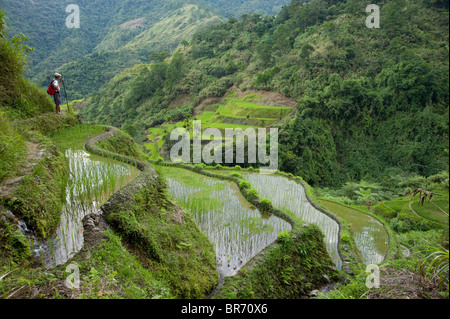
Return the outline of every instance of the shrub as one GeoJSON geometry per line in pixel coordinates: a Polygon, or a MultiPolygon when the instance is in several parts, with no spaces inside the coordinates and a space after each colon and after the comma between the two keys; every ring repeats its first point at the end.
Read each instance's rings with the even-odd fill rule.
{"type": "Polygon", "coordinates": [[[239,184],[240,188],[245,189],[249,189],[251,186],[249,182],[247,181],[243,181],[239,184]]]}
{"type": "Polygon", "coordinates": [[[236,172],[234,172],[230,174],[231,176],[236,177],[242,179],[243,177],[240,173],[236,172]]]}
{"type": "Polygon", "coordinates": [[[12,221],[8,221],[8,217],[1,211],[0,228],[2,231],[0,234],[0,248],[2,251],[2,255],[0,259],[4,257],[9,257],[15,262],[19,263],[26,259],[30,257],[30,250],[28,242],[26,238],[17,227],[15,227],[12,221]]]}
{"type": "Polygon", "coordinates": [[[351,244],[352,240],[351,242],[351,238],[350,234],[346,233],[342,233],[341,236],[341,242],[345,244],[351,244]]]}
{"type": "Polygon", "coordinates": [[[435,175],[429,177],[428,180],[433,183],[437,184],[438,188],[440,186],[447,190],[449,189],[449,172],[445,171],[443,171],[435,175]]]}
{"type": "Polygon", "coordinates": [[[249,189],[247,194],[248,194],[249,197],[254,198],[258,198],[258,194],[256,189],[252,188],[250,189],[249,189]]]}
{"type": "Polygon", "coordinates": [[[282,243],[285,243],[292,242],[292,239],[289,233],[287,232],[283,232],[278,235],[278,241],[282,243]]]}
{"type": "Polygon", "coordinates": [[[259,207],[261,211],[265,211],[266,212],[271,210],[272,208],[272,204],[270,199],[264,198],[263,198],[260,203],[260,207],[259,207]]]}
{"type": "Polygon", "coordinates": [[[443,247],[433,247],[429,246],[427,250],[423,253],[426,253],[426,257],[422,259],[420,267],[420,273],[423,278],[424,276],[425,282],[435,279],[438,279],[439,283],[439,290],[444,286],[448,298],[449,284],[448,286],[449,276],[449,250],[443,247]]]}
{"type": "Polygon", "coordinates": [[[199,166],[195,166],[193,170],[195,172],[199,172],[203,171],[203,167],[199,166]]]}

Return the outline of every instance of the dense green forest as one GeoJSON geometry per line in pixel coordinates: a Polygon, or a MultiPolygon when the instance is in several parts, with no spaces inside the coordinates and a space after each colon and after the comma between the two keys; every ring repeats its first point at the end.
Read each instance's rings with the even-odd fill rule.
{"type": "Polygon", "coordinates": [[[448,11],[445,3],[419,0],[377,1],[381,9],[382,25],[381,29],[368,29],[365,25],[365,3],[358,1],[294,1],[276,16],[248,14],[239,19],[231,18],[227,21],[198,32],[174,54],[170,61],[143,66],[138,66],[113,79],[105,90],[98,92],[81,112],[88,120],[125,127],[136,136],[142,136],[144,130],[167,121],[179,121],[189,116],[196,105],[208,97],[223,97],[233,84],[243,90],[252,89],[275,91],[298,101],[296,117],[280,126],[280,169],[301,176],[314,185],[337,186],[349,180],[380,179],[384,176],[413,173],[428,176],[448,168],[448,11]],[[178,105],[176,98],[182,95],[189,95],[190,99],[178,105]]]}
{"type": "Polygon", "coordinates": [[[259,11],[271,14],[278,12],[282,5],[287,4],[288,0],[227,1],[225,6],[222,1],[200,0],[183,1],[179,0],[162,1],[154,0],[115,0],[101,1],[83,0],[76,3],[80,9],[80,28],[66,28],[66,20],[69,15],[65,10],[74,1],[68,0],[61,1],[57,0],[43,1],[18,0],[2,3],[1,7],[5,10],[11,34],[22,33],[30,39],[29,45],[38,49],[29,55],[29,65],[27,75],[36,83],[45,86],[54,72],[58,71],[73,81],[68,88],[69,98],[74,99],[85,97],[104,85],[117,73],[137,63],[147,62],[147,58],[153,51],[174,51],[183,38],[189,39],[195,30],[221,21],[222,17],[239,16],[245,12],[259,11]],[[185,6],[191,7],[187,15],[185,6]],[[192,11],[192,5],[197,5],[192,11]],[[140,41],[143,37],[145,41],[140,41]]]}

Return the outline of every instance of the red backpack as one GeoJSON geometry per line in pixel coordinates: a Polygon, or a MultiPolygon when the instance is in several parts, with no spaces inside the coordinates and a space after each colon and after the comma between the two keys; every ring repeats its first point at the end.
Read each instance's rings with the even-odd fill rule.
{"type": "Polygon", "coordinates": [[[51,80],[53,81],[49,84],[47,91],[48,94],[50,95],[54,95],[56,92],[53,86],[53,84],[55,80],[51,80]]]}

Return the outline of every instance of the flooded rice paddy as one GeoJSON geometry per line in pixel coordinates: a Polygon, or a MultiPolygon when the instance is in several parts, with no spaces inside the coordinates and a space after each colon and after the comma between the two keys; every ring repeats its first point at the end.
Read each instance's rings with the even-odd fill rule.
{"type": "Polygon", "coordinates": [[[51,268],[63,264],[77,253],[83,246],[83,230],[82,219],[92,213],[100,214],[100,205],[105,201],[116,191],[132,180],[139,173],[136,169],[118,162],[89,154],[83,150],[67,150],[65,155],[69,163],[70,175],[66,187],[66,202],[61,211],[61,220],[54,234],[45,240],[39,239],[27,227],[26,223],[20,222],[20,228],[30,241],[31,250],[35,258],[47,268],[51,268]]]}
{"type": "Polygon", "coordinates": [[[353,230],[355,242],[362,255],[364,263],[368,265],[373,264],[379,264],[383,262],[389,247],[389,236],[381,223],[371,216],[350,208],[343,206],[339,204],[327,201],[319,201],[322,205],[339,217],[347,221],[353,230]]]}
{"type": "Polygon", "coordinates": [[[324,240],[330,256],[338,269],[342,268],[342,261],[339,255],[337,246],[339,233],[339,226],[336,221],[313,207],[306,198],[303,186],[282,176],[276,175],[267,175],[255,173],[242,173],[243,177],[249,181],[252,187],[256,189],[262,198],[264,197],[270,199],[274,207],[281,210],[290,212],[298,218],[306,223],[316,224],[321,229],[325,236],[324,240]]]}
{"type": "Polygon", "coordinates": [[[234,183],[212,179],[184,170],[172,168],[161,168],[165,174],[170,194],[186,209],[192,213],[198,226],[209,238],[215,248],[218,271],[223,276],[233,276],[251,259],[269,245],[275,241],[280,233],[291,231],[291,225],[285,221],[275,216],[262,216],[260,212],[246,201],[234,183]]]}

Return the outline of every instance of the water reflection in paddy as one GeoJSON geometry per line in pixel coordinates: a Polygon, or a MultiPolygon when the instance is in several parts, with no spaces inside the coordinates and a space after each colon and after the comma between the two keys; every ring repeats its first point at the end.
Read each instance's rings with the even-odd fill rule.
{"type": "Polygon", "coordinates": [[[274,207],[282,210],[291,212],[298,218],[306,223],[316,224],[321,229],[325,236],[324,240],[326,245],[327,251],[339,270],[342,266],[342,261],[339,255],[337,246],[339,233],[339,226],[336,221],[325,214],[315,209],[307,200],[303,186],[282,176],[276,175],[267,175],[255,173],[245,173],[244,178],[248,180],[253,187],[257,190],[261,197],[265,197],[271,200],[274,207]]]}
{"type": "Polygon", "coordinates": [[[22,220],[19,225],[29,239],[32,253],[47,269],[64,263],[75,255],[83,247],[83,232],[82,219],[92,213],[99,213],[100,205],[111,195],[130,181],[138,174],[137,170],[121,163],[100,157],[91,155],[82,150],[67,150],[65,155],[69,162],[69,178],[66,187],[66,202],[62,209],[60,222],[54,234],[45,240],[38,238],[26,225],[22,220]]]}
{"type": "Polygon", "coordinates": [[[198,226],[209,238],[215,247],[218,270],[223,276],[232,276],[253,257],[277,239],[279,233],[291,230],[291,225],[278,217],[270,216],[263,218],[258,210],[248,204],[232,183],[208,178],[202,178],[201,187],[190,187],[168,176],[167,180],[170,192],[180,204],[191,211],[198,226]]]}

